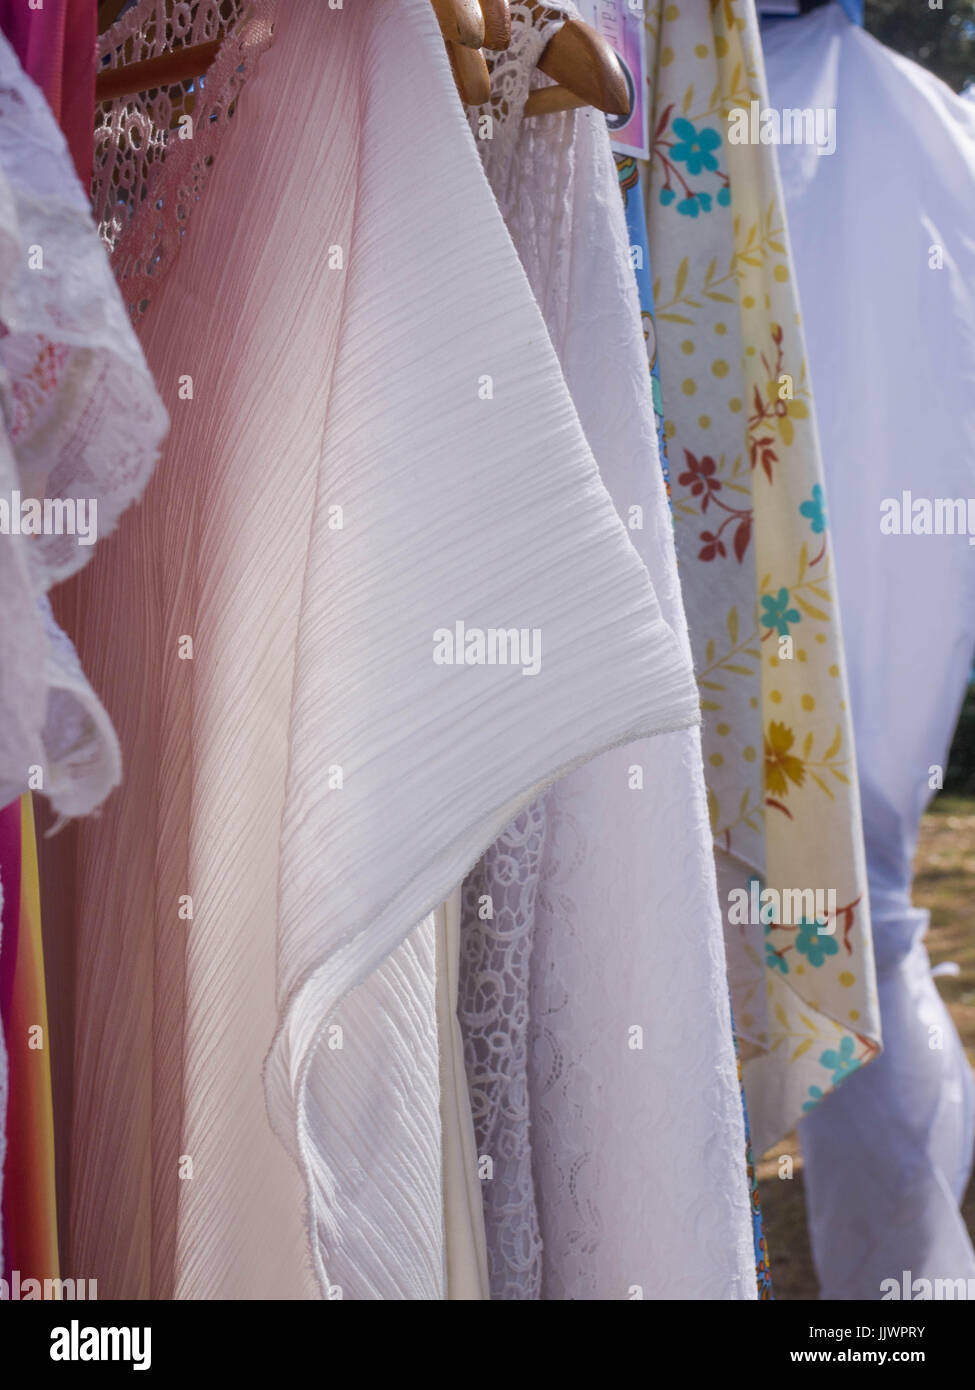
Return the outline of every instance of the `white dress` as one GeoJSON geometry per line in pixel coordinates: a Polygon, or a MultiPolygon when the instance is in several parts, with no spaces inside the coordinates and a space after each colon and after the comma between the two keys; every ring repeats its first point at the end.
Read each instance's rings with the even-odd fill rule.
{"type": "Polygon", "coordinates": [[[834,6],[771,32],[765,46],[771,97],[777,107],[836,109],[837,151],[821,158],[810,146],[780,146],[779,153],[823,442],[856,736],[884,1046],[882,1056],[844,1082],[801,1126],[810,1232],[823,1298],[880,1298],[882,1280],[975,1278],[975,1255],[958,1206],[968,1180],[973,1146],[973,1079],[961,1043],[931,976],[924,940],[929,914],[911,904],[912,867],[921,813],[931,795],[932,767],[944,768],[975,645],[975,557],[964,535],[884,535],[880,522],[885,499],[973,497],[975,480],[975,112],[937,79],[860,31],[834,6]]]}
{"type": "MultiPolygon", "coordinates": [[[[138,522],[94,577],[89,612],[115,602],[111,648],[92,624],[85,638],[117,700],[129,774],[115,805],[81,843],[79,930],[84,1016],[78,1023],[71,1258],[116,1296],[442,1298],[446,1290],[434,912],[503,827],[553,779],[607,748],[698,721],[691,664],[617,515],[577,417],[562,371],[477,158],[429,0],[358,0],[344,9],[280,0],[272,45],[243,90],[179,253],[141,320],[147,355],[174,414],[173,436],[138,522]],[[512,661],[445,663],[442,634],[517,628],[541,634],[537,674],[512,661]],[[177,659],[182,635],[194,636],[192,660],[177,659]],[[181,376],[193,377],[193,401],[178,398],[181,376]],[[112,1230],[102,1220],[109,1193],[118,1213],[112,1230]],[[190,924],[173,908],[190,898],[190,924]]],[[[125,265],[140,259],[122,237],[117,254],[125,265]]]]}
{"type": "MultiPolygon", "coordinates": [[[[562,779],[510,826],[466,881],[460,1004],[479,1153],[493,1157],[494,1177],[483,1185],[494,1297],[523,1299],[756,1298],[741,1102],[729,1014],[724,947],[698,733],[695,727],[611,751],[562,779]]],[[[512,46],[494,62],[493,137],[480,145],[486,170],[543,314],[603,478],[684,652],[689,651],[672,532],[656,440],[650,378],[622,205],[605,120],[593,109],[524,121],[521,114],[537,59],[560,18],[533,23],[527,6],[514,5],[512,46]]]]}

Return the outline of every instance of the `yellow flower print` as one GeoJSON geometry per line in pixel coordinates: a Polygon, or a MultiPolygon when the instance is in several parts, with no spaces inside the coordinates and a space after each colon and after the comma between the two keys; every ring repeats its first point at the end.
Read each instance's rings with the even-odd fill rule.
{"type": "Polygon", "coordinates": [[[805,775],[805,767],[802,760],[790,753],[795,737],[792,729],[783,723],[771,721],[764,741],[765,753],[765,778],[767,790],[783,797],[787,793],[789,780],[797,786],[802,786],[805,775]]]}
{"type": "MultiPolygon", "coordinates": [[[[794,437],[793,419],[808,419],[808,409],[803,401],[797,398],[791,399],[775,399],[773,407],[778,430],[783,443],[788,446],[792,444],[794,437]]],[[[770,387],[770,392],[775,392],[776,384],[772,383],[770,387]]]]}

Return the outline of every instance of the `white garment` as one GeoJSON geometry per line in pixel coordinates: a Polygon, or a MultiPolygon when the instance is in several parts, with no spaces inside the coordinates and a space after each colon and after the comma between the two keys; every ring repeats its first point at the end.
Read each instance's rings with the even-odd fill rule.
{"type": "Polygon", "coordinates": [[[972,1161],[974,1083],[956,1032],[932,981],[923,941],[928,915],[910,905],[911,868],[933,765],[944,767],[975,644],[975,558],[963,535],[883,535],[880,523],[885,498],[975,498],[975,111],[930,74],[878,44],[833,7],[773,28],[765,44],[770,93],[775,107],[836,109],[836,153],[820,156],[812,146],[781,146],[778,151],[800,288],[827,478],[856,737],[884,1042],[884,1054],[837,1089],[802,1125],[810,1232],[824,1298],[879,1298],[882,1278],[975,1278],[975,1255],[958,1208],[972,1161]]]}
{"type": "Polygon", "coordinates": [[[0,35],[0,495],[10,532],[0,537],[0,804],[6,804],[26,789],[32,764],[43,769],[43,789],[59,814],[83,815],[101,802],[121,776],[119,748],[109,718],[82,673],[70,643],[54,624],[44,593],[90,560],[95,546],[78,538],[108,535],[123,510],[140,495],[153,466],[168,422],[128,319],[62,135],[42,93],[24,73],[9,43],[0,35]],[[12,530],[25,502],[57,503],[44,533],[25,536],[12,530]]]}
{"type": "MultiPolygon", "coordinates": [[[[503,825],[552,778],[607,746],[698,720],[690,661],[661,617],[653,591],[604,490],[541,323],[476,160],[433,14],[425,0],[402,6],[356,6],[328,23],[295,4],[290,45],[282,10],[268,66],[317,45],[324,70],[353,74],[361,104],[354,239],[349,248],[342,350],[334,373],[322,449],[323,484],[312,521],[298,641],[280,883],[279,972],[282,1021],[267,1067],[268,1102],[277,1131],[294,1142],[319,1222],[319,1270],[339,1220],[363,1222],[352,1156],[338,1153],[331,1132],[357,1082],[327,1048],[330,1014],[445,897],[503,825]],[[544,648],[540,673],[526,677],[516,667],[435,665],[430,639],[459,619],[473,627],[530,627],[541,632],[544,648]],[[346,768],[341,792],[323,788],[323,762],[346,768]],[[340,496],[348,522],[332,530],[328,508],[340,496]],[[477,395],[485,373],[494,381],[490,404],[477,395]],[[411,131],[407,160],[399,138],[404,127],[411,131]]],[[[387,1293],[412,1287],[413,1269],[382,1268],[387,1293]]],[[[399,1205],[409,1200],[401,1153],[399,1205]]],[[[336,98],[324,80],[320,100],[331,110],[336,98]]]]}
{"type": "MultiPolygon", "coordinates": [[[[120,696],[137,681],[144,707],[119,716],[129,775],[104,824],[84,830],[81,940],[88,1015],[79,1022],[72,1259],[130,1295],[148,1284],[146,1241],[152,1242],[152,1289],[182,1297],[294,1297],[309,1293],[294,1230],[305,1215],[318,1291],[330,1297],[440,1299],[446,1293],[433,913],[505,824],[552,779],[607,747],[698,721],[694,676],[600,478],[542,321],[477,158],[429,0],[360,0],[344,9],[280,0],[273,44],[247,82],[178,256],[142,321],[148,357],[173,402],[173,435],[142,514],[101,568],[99,595],[119,594],[119,634],[102,661],[120,696]],[[537,629],[543,646],[537,675],[512,664],[437,664],[435,634],[460,622],[470,629],[537,629]],[[98,1223],[106,1190],[125,1193],[125,1240],[98,1223]],[[291,1189],[296,1173],[267,1124],[269,1119],[298,1163],[307,1205],[291,1189]],[[172,905],[184,894],[193,899],[193,927],[177,921],[172,905]],[[194,633],[193,661],[173,660],[181,633],[194,633]],[[180,373],[194,376],[193,403],[176,401],[180,373]],[[193,1156],[194,1180],[176,1182],[177,1156],[193,1156]]],[[[122,238],[120,261],[140,259],[122,238]]]]}
{"type": "Polygon", "coordinates": [[[437,1005],[440,1058],[440,1104],[443,1139],[443,1196],[447,1297],[467,1301],[489,1299],[490,1291],[481,1187],[461,1033],[457,1015],[458,977],[462,914],[462,892],[459,886],[435,913],[437,962],[437,1005]]]}
{"type": "MultiPolygon", "coordinates": [[[[504,834],[467,881],[461,1007],[479,1148],[495,1160],[495,1178],[484,1185],[494,1297],[526,1299],[756,1298],[741,1098],[731,1032],[722,924],[717,898],[698,729],[689,729],[609,752],[559,781],[504,834]],[[481,911],[486,894],[496,904],[494,920],[481,911]]],[[[523,106],[540,52],[560,21],[533,24],[528,7],[515,4],[511,47],[493,65],[495,132],[481,147],[485,167],[553,339],[589,444],[683,651],[690,657],[671,524],[657,447],[650,378],[620,193],[604,118],[593,109],[522,121],[523,106]]]]}

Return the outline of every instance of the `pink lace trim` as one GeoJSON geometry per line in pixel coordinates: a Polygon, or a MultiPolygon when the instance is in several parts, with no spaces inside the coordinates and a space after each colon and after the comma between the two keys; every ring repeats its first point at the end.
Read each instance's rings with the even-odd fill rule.
{"type": "Polygon", "coordinates": [[[167,11],[165,0],[142,0],[99,38],[99,62],[113,68],[216,39],[222,30],[228,34],[206,76],[99,104],[97,115],[92,201],[100,236],[112,252],[113,269],[133,320],[145,310],[156,287],[175,261],[193,211],[202,196],[221,141],[234,114],[241,89],[272,40],[276,0],[179,0],[167,11]],[[194,93],[192,138],[183,138],[170,126],[187,93],[194,93]]]}

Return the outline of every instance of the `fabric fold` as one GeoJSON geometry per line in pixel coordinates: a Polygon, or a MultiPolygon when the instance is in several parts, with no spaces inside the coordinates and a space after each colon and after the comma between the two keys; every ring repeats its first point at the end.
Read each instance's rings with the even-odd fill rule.
{"type": "MultiPolygon", "coordinates": [[[[508,828],[467,879],[460,1008],[480,1150],[493,1160],[497,1175],[483,1185],[494,1296],[557,1299],[755,1298],[756,1288],[745,1172],[745,1139],[730,1020],[720,913],[716,893],[699,732],[689,727],[608,751],[564,776],[508,828]]],[[[515,4],[511,46],[493,62],[492,138],[481,145],[484,166],[546,323],[602,478],[687,661],[689,648],[655,423],[651,378],[617,177],[604,118],[593,109],[523,121],[524,105],[545,45],[573,8],[515,4]]]]}
{"type": "MultiPolygon", "coordinates": [[[[921,814],[943,777],[975,646],[975,574],[971,544],[975,519],[975,262],[975,111],[936,77],[867,36],[832,5],[766,36],[771,97],[783,106],[836,112],[836,150],[824,158],[811,146],[781,146],[779,155],[816,384],[849,663],[884,1044],[883,1055],[808,1114],[801,1127],[810,1236],[823,1298],[879,1299],[906,1281],[975,1279],[975,1252],[959,1207],[970,1176],[975,1135],[975,1077],[933,977],[924,940],[929,915],[910,901],[921,814]]],[[[837,1070],[853,1071],[850,1051],[834,1054],[837,1070]]]]}
{"type": "Polygon", "coordinates": [[[435,18],[425,0],[330,9],[281,0],[272,45],[242,94],[179,254],[141,320],[146,354],[173,415],[172,436],[143,508],[83,579],[83,651],[119,727],[128,776],[113,806],[80,836],[80,961],[71,1261],[125,1296],[443,1298],[445,1283],[433,914],[495,835],[542,786],[604,748],[699,721],[693,674],[605,488],[465,124],[435,18]],[[110,650],[92,617],[108,601],[117,615],[110,650]],[[124,1194],[112,1232],[97,1221],[108,1191],[124,1194]]]}

